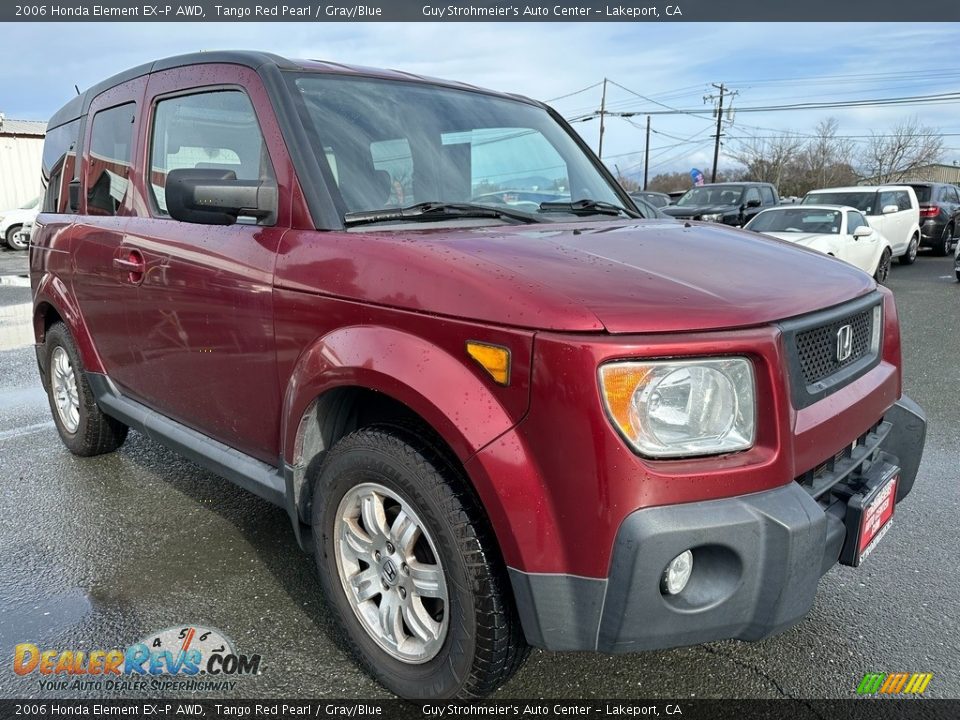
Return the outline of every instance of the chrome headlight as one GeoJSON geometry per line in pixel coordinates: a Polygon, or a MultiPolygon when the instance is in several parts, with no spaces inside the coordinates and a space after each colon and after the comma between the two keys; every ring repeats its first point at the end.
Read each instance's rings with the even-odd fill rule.
{"type": "Polygon", "coordinates": [[[723,218],[723,213],[714,213],[712,214],[704,214],[700,216],[700,221],[711,222],[722,222],[723,218]]]}
{"type": "Polygon", "coordinates": [[[602,365],[599,370],[600,386],[606,409],[614,425],[630,446],[642,455],[655,458],[666,458],[727,453],[751,448],[755,440],[755,381],[752,363],[744,357],[710,359],[612,362],[602,365]]]}

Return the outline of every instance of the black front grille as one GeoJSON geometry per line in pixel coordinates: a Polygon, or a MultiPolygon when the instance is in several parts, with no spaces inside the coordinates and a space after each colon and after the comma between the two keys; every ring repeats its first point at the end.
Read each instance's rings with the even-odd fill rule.
{"type": "Polygon", "coordinates": [[[816,467],[794,479],[813,497],[819,498],[842,482],[848,481],[880,458],[880,446],[891,430],[893,424],[881,420],[864,433],[860,435],[854,443],[845,447],[816,467]]]}
{"type": "Polygon", "coordinates": [[[797,333],[796,338],[796,347],[803,376],[808,385],[815,383],[858,361],[871,350],[872,324],[873,310],[866,310],[818,327],[797,333]],[[849,356],[843,360],[838,360],[838,332],[846,325],[851,325],[851,351],[849,356]]]}
{"type": "Polygon", "coordinates": [[[778,322],[781,330],[793,404],[796,409],[804,408],[830,395],[868,372],[880,362],[882,342],[882,295],[874,292],[839,306],[778,322]],[[847,334],[849,325],[849,343],[841,343],[841,335],[847,334]],[[838,352],[839,348],[850,353],[838,352]]]}

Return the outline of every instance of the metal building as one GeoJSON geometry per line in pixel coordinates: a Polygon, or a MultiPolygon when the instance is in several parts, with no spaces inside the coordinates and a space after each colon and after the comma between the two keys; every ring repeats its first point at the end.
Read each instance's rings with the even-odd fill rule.
{"type": "Polygon", "coordinates": [[[41,191],[41,158],[46,122],[7,119],[0,112],[0,211],[20,207],[39,195],[41,191]]]}

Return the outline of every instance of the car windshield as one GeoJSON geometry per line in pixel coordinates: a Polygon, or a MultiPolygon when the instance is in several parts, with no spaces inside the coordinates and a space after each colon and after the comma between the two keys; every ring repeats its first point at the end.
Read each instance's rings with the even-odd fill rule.
{"type": "MultiPolygon", "coordinates": [[[[569,203],[586,200],[623,207],[624,201],[570,134],[544,109],[530,103],[487,94],[420,83],[390,81],[312,73],[292,73],[292,86],[302,99],[307,130],[313,134],[319,162],[326,165],[342,201],[344,215],[414,207],[424,203],[457,204],[457,212],[469,217],[467,204],[526,213],[540,221],[568,220],[575,215],[591,220],[609,219],[612,214],[581,207],[568,212],[555,207],[542,213],[541,203],[569,203]]],[[[449,218],[448,214],[440,212],[420,214],[418,219],[449,218]]]]}
{"type": "Polygon", "coordinates": [[[20,207],[19,209],[29,210],[35,208],[38,206],[40,198],[36,197],[20,207]]]}
{"type": "Polygon", "coordinates": [[[736,205],[740,203],[743,187],[738,185],[725,185],[721,186],[705,186],[692,188],[678,200],[677,205],[682,206],[736,205]]]}
{"type": "Polygon", "coordinates": [[[867,214],[872,214],[876,195],[875,191],[849,191],[831,192],[823,192],[809,193],[804,197],[802,204],[819,204],[851,206],[867,214]]]}
{"type": "Polygon", "coordinates": [[[747,229],[759,232],[809,233],[820,234],[836,234],[840,233],[842,218],[839,210],[794,208],[769,210],[759,214],[748,224],[747,229]]]}

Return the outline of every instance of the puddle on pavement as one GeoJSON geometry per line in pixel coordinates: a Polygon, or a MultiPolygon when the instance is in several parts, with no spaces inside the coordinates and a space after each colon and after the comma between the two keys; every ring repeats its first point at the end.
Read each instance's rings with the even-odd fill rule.
{"type": "Polygon", "coordinates": [[[0,612],[0,647],[11,648],[18,643],[29,641],[33,642],[71,628],[79,623],[93,608],[89,597],[79,589],[72,589],[61,595],[48,597],[22,604],[5,607],[0,612]]]}
{"type": "Polygon", "coordinates": [[[21,303],[7,306],[0,306],[0,351],[16,349],[32,345],[34,341],[33,330],[31,321],[32,315],[32,303],[21,303]]]}

